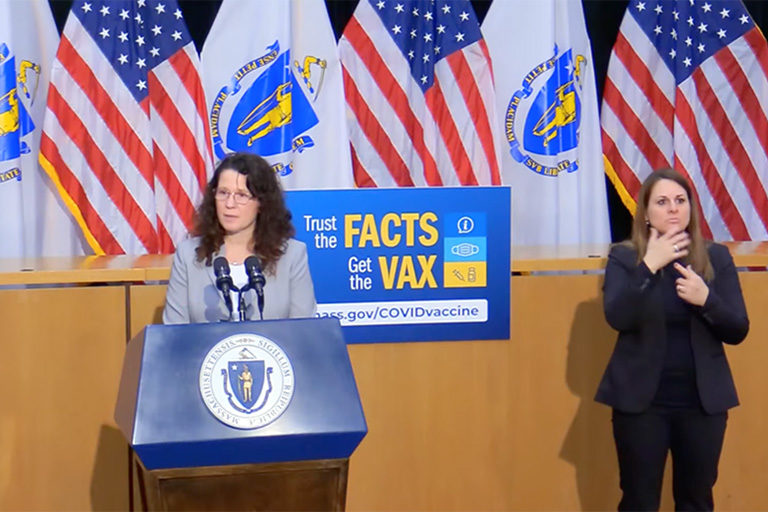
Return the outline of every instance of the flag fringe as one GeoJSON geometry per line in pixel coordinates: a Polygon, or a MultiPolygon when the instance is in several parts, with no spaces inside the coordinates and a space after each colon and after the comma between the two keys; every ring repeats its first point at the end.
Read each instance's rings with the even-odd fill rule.
{"type": "Polygon", "coordinates": [[[624,205],[630,213],[634,216],[636,211],[636,201],[633,199],[620,179],[607,156],[604,153],[603,157],[605,172],[621,199],[624,205]]]}
{"type": "Polygon", "coordinates": [[[58,192],[65,205],[81,229],[85,238],[95,255],[105,255],[106,253],[88,227],[80,209],[60,181],[56,169],[41,152],[39,156],[39,163],[51,180],[58,192]]]}

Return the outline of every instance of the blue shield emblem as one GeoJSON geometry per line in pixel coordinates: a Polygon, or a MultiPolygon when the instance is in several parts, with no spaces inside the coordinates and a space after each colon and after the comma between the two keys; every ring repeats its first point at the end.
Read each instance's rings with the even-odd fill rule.
{"type": "Polygon", "coordinates": [[[35,126],[24,105],[19,98],[17,90],[17,79],[15,69],[15,59],[5,43],[0,43],[0,161],[16,159],[21,155],[30,151],[27,145],[21,138],[34,130],[35,126]]]}
{"type": "Polygon", "coordinates": [[[578,143],[578,131],[581,117],[580,82],[582,78],[584,57],[578,55],[575,61],[570,49],[557,58],[552,74],[538,93],[532,103],[525,121],[523,143],[523,147],[527,150],[540,155],[555,155],[577,147],[578,143]]]}
{"type": "Polygon", "coordinates": [[[228,362],[228,371],[229,383],[234,395],[243,408],[249,410],[253,408],[261,394],[265,379],[265,362],[262,360],[238,360],[228,362]]]}
{"type": "Polygon", "coordinates": [[[318,119],[291,69],[289,49],[278,56],[268,69],[251,84],[233,111],[227,129],[226,144],[231,150],[252,152],[264,156],[276,155],[291,150],[295,138],[309,129],[318,124],[318,119]]]}

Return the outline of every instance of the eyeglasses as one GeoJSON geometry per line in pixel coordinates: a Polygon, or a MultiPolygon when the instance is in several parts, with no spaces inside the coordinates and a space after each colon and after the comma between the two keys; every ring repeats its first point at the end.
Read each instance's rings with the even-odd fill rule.
{"type": "Polygon", "coordinates": [[[215,196],[215,200],[222,202],[226,202],[230,196],[233,196],[236,203],[240,205],[245,205],[255,197],[247,193],[241,192],[231,192],[225,189],[216,189],[215,196]]]}

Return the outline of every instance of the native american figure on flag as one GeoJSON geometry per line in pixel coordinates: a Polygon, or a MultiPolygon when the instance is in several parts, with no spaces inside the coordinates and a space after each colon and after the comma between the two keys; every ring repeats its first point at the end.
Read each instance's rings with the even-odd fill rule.
{"type": "Polygon", "coordinates": [[[254,108],[238,126],[237,133],[245,136],[249,136],[247,144],[250,148],[254,141],[268,134],[274,130],[290,123],[292,118],[291,103],[291,83],[287,82],[279,85],[270,96],[265,99],[254,108]],[[258,129],[255,134],[251,133],[258,129]]]}
{"type": "Polygon", "coordinates": [[[353,185],[349,144],[346,134],[341,68],[336,41],[324,0],[284,0],[277,2],[265,2],[261,0],[223,0],[202,50],[203,79],[208,101],[208,116],[216,155],[219,159],[231,151],[248,151],[264,157],[278,175],[284,188],[345,188],[353,185]]]}
{"type": "Polygon", "coordinates": [[[49,80],[59,36],[48,0],[0,0],[0,203],[3,213],[12,221],[0,223],[0,257],[76,256],[85,252],[79,230],[56,193],[56,184],[47,180],[38,163],[39,150],[49,87],[49,80]]]}
{"type": "MultiPolygon", "coordinates": [[[[294,62],[296,73],[292,70],[290,50],[281,51],[279,41],[267,47],[267,53],[240,66],[216,96],[210,115],[216,154],[221,156],[229,151],[250,151],[263,156],[272,156],[295,153],[314,146],[313,138],[306,133],[318,124],[319,120],[306,91],[302,89],[296,77],[298,72],[309,89],[310,63],[306,58],[303,69],[294,62]]],[[[284,175],[290,174],[292,167],[289,162],[272,163],[276,171],[284,175]]],[[[316,91],[312,99],[318,96],[316,91]]]]}
{"type": "Polygon", "coordinates": [[[533,67],[522,80],[522,88],[514,92],[507,107],[505,123],[510,154],[515,160],[537,174],[543,176],[555,177],[564,172],[572,173],[579,169],[578,157],[579,131],[581,125],[582,95],[582,77],[587,61],[584,55],[574,52],[572,48],[561,53],[556,44],[553,56],[533,67]]]}
{"type": "Polygon", "coordinates": [[[19,115],[18,102],[15,89],[12,89],[0,97],[0,107],[8,109],[0,112],[0,137],[18,130],[18,119],[19,115]]]}
{"type": "Polygon", "coordinates": [[[20,101],[17,90],[17,86],[21,83],[26,97],[31,99],[26,87],[26,70],[31,68],[39,73],[39,66],[25,60],[21,62],[18,77],[15,70],[15,59],[5,43],[0,43],[0,161],[15,159],[21,154],[25,154],[30,152],[28,145],[20,139],[34,130],[35,126],[24,105],[20,101]]]}
{"type": "MultiPolygon", "coordinates": [[[[19,126],[19,109],[17,93],[16,89],[12,89],[0,98],[0,110],[7,103],[9,110],[0,111],[0,137],[17,130],[19,126]]],[[[26,98],[33,102],[39,80],[40,66],[24,59],[20,64],[17,80],[17,87],[20,86],[26,98]],[[30,94],[26,84],[27,80],[27,70],[32,70],[35,74],[35,84],[32,95],[30,94]]],[[[0,52],[0,65],[5,59],[0,52]]]]}
{"type": "Polygon", "coordinates": [[[566,126],[578,120],[577,113],[577,104],[578,100],[575,88],[575,84],[581,85],[581,75],[580,68],[586,59],[582,55],[577,55],[572,79],[557,88],[555,100],[546,110],[534,127],[532,134],[539,136],[544,136],[543,146],[547,147],[549,142],[558,135],[558,129],[566,126]]]}
{"type": "Polygon", "coordinates": [[[500,144],[508,150],[501,152],[503,183],[511,185],[513,192],[512,235],[513,245],[565,246],[575,244],[605,244],[611,241],[601,151],[596,89],[590,41],[586,28],[582,3],[566,0],[504,0],[492,2],[482,28],[493,61],[498,113],[503,120],[500,144]]]}

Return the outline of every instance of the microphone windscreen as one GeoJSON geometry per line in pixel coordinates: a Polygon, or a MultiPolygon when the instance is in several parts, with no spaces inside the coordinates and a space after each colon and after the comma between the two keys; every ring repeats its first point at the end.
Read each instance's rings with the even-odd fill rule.
{"type": "Polygon", "coordinates": [[[249,276],[253,273],[261,273],[261,266],[259,258],[255,255],[251,255],[246,258],[244,262],[246,272],[249,276]]]}
{"type": "Polygon", "coordinates": [[[213,262],[214,272],[216,276],[229,275],[230,271],[227,259],[222,256],[218,256],[220,257],[215,258],[213,262]]]}

